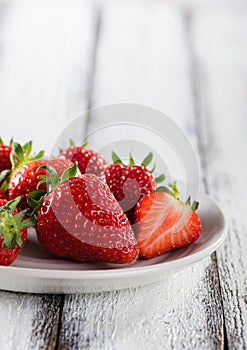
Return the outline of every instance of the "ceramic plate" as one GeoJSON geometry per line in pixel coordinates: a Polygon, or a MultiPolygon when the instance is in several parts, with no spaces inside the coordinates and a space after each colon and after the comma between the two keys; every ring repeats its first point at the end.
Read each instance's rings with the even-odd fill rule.
{"type": "Polygon", "coordinates": [[[149,260],[139,260],[133,264],[122,266],[104,263],[79,263],[58,258],[45,250],[36,239],[34,230],[30,232],[28,240],[17,260],[9,267],[0,267],[0,289],[14,291],[37,293],[76,293],[105,291],[128,288],[155,282],[163,278],[168,274],[187,265],[200,260],[209,255],[219,247],[225,238],[227,231],[227,224],[224,215],[219,207],[212,198],[206,195],[202,195],[199,199],[200,205],[198,212],[202,222],[202,233],[199,239],[193,244],[186,248],[180,249],[149,260]]]}

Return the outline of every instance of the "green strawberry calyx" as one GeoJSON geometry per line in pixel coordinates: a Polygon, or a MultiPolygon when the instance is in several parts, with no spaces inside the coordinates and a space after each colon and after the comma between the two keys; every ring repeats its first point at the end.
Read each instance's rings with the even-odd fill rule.
{"type": "Polygon", "coordinates": [[[35,155],[31,157],[32,147],[32,141],[27,142],[24,146],[22,146],[18,143],[11,140],[10,143],[12,150],[10,154],[10,158],[12,166],[12,168],[11,169],[3,170],[0,174],[0,182],[4,181],[1,187],[2,190],[5,191],[8,189],[8,185],[10,180],[12,176],[19,168],[25,164],[39,159],[43,157],[45,152],[43,150],[39,152],[35,155]]]}
{"type": "Polygon", "coordinates": [[[37,190],[30,192],[27,196],[27,201],[28,203],[33,209],[31,216],[33,216],[36,214],[40,207],[43,202],[44,198],[50,193],[60,184],[72,177],[75,177],[78,173],[78,164],[79,163],[75,162],[72,167],[69,168],[64,171],[61,177],[59,177],[57,172],[53,167],[45,165],[38,168],[42,169],[46,169],[47,173],[46,175],[40,175],[40,179],[41,179],[37,185],[37,190]],[[45,190],[40,190],[38,189],[40,185],[46,183],[47,185],[47,189],[45,190]]]}
{"type": "MultiPolygon", "coordinates": [[[[153,154],[151,151],[144,159],[141,163],[140,167],[141,166],[147,168],[151,163],[153,159],[153,154]]],[[[124,165],[123,161],[121,159],[113,150],[112,152],[112,160],[114,164],[120,164],[124,165]]],[[[165,176],[166,175],[162,174],[157,177],[153,179],[156,183],[157,184],[162,182],[165,180],[165,176]]],[[[132,153],[130,153],[129,158],[128,166],[131,166],[129,167],[136,165],[135,161],[132,155],[132,153]]],[[[153,168],[150,170],[149,171],[153,174],[154,171],[156,167],[156,164],[154,164],[153,168]]]]}
{"type": "MultiPolygon", "coordinates": [[[[168,184],[168,186],[161,186],[157,188],[155,192],[164,192],[170,195],[175,198],[175,199],[180,200],[180,193],[177,185],[177,181],[173,181],[173,182],[168,184]]],[[[199,206],[199,202],[195,201],[191,204],[191,198],[190,195],[184,204],[188,206],[194,211],[196,211],[197,210],[199,206]]]]}
{"type": "Polygon", "coordinates": [[[22,211],[14,213],[16,207],[22,198],[19,196],[13,200],[6,203],[4,206],[0,207],[0,236],[3,236],[2,247],[4,249],[15,249],[16,246],[23,247],[23,241],[21,235],[21,230],[24,228],[28,228],[35,225],[36,220],[33,218],[29,218],[24,220],[25,214],[26,216],[26,211],[22,211]]]}

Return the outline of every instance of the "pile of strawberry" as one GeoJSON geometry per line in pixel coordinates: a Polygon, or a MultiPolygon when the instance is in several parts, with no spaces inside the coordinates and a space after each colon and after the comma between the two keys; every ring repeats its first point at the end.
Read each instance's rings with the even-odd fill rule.
{"type": "Polygon", "coordinates": [[[33,157],[32,152],[32,141],[22,146],[18,143],[11,141],[9,145],[4,145],[0,138],[0,265],[10,265],[17,257],[27,238],[29,227],[35,227],[39,241],[50,251],[58,256],[75,260],[81,262],[91,262],[102,261],[119,264],[132,263],[138,258],[148,259],[162,254],[171,250],[187,246],[197,240],[201,232],[201,225],[199,217],[195,212],[198,206],[197,201],[190,205],[190,199],[185,203],[180,201],[176,183],[169,184],[168,187],[162,186],[157,188],[157,184],[164,180],[164,175],[154,178],[152,172],[148,169],[153,157],[151,153],[145,158],[141,165],[136,165],[131,154],[129,164],[125,165],[116,154],[112,152],[113,163],[109,165],[98,153],[83,146],[77,146],[73,143],[56,158],[52,159],[45,159],[43,150],[33,157]]]}

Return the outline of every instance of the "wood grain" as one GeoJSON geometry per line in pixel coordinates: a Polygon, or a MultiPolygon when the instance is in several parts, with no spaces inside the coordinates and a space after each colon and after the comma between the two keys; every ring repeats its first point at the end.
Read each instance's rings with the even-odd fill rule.
{"type": "MultiPolygon", "coordinates": [[[[209,258],[201,262],[175,274],[160,283],[133,289],[101,294],[66,296],[65,298],[59,342],[59,349],[77,349],[80,344],[80,349],[180,349],[184,348],[203,349],[217,349],[221,347],[223,320],[216,262],[209,258]]],[[[191,63],[183,14],[169,5],[159,4],[143,6],[137,3],[130,8],[128,4],[119,3],[116,5],[112,4],[103,8],[92,100],[94,106],[102,104],[120,102],[130,102],[148,104],[174,116],[175,120],[184,128],[197,148],[197,135],[195,122],[193,89],[191,75],[191,63]]],[[[97,125],[96,120],[90,119],[91,130],[97,125]]]]}
{"type": "Polygon", "coordinates": [[[217,253],[221,287],[223,296],[224,314],[228,345],[230,349],[247,349],[247,313],[246,292],[247,288],[246,273],[247,266],[246,251],[247,247],[246,230],[246,197],[247,193],[245,184],[247,175],[246,158],[246,117],[247,101],[246,97],[247,75],[247,46],[246,42],[247,26],[247,7],[245,6],[239,11],[224,7],[209,13],[200,12],[194,20],[193,31],[194,45],[199,75],[198,84],[201,102],[201,136],[205,157],[205,170],[209,190],[220,202],[230,223],[230,228],[227,239],[223,247],[217,253]]]}
{"type": "MultiPolygon", "coordinates": [[[[0,98],[1,136],[6,140],[12,136],[22,142],[31,139],[35,141],[35,149],[44,148],[49,152],[56,138],[69,121],[80,113],[87,109],[91,68],[91,58],[94,42],[95,16],[93,8],[85,2],[75,0],[69,1],[55,1],[51,3],[47,1],[11,1],[1,6],[0,61],[0,98]]],[[[5,331],[0,332],[0,350],[54,349],[56,345],[60,319],[60,313],[63,297],[48,295],[29,295],[14,293],[0,292],[0,328],[5,331]]],[[[82,130],[78,129],[78,133],[82,135],[82,130]]],[[[73,136],[77,136],[75,130],[73,136]]]]}
{"type": "Polygon", "coordinates": [[[88,94],[91,71],[91,58],[93,47],[95,21],[93,10],[86,1],[73,0],[69,2],[65,0],[61,1],[54,0],[51,4],[47,1],[11,1],[5,5],[4,22],[2,26],[1,39],[0,101],[1,129],[2,137],[7,140],[13,136],[20,142],[25,142],[30,139],[34,140],[35,149],[45,148],[49,154],[56,139],[64,128],[69,122],[87,109],[88,103],[88,94]]]}

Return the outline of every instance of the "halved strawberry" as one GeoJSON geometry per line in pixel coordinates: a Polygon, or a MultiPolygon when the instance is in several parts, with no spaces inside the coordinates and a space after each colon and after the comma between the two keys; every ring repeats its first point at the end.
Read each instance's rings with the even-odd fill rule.
{"type": "MultiPolygon", "coordinates": [[[[148,195],[141,199],[136,208],[136,214],[137,223],[135,228],[136,230],[136,237],[140,251],[140,257],[146,259],[151,258],[172,250],[187,246],[197,240],[201,232],[201,222],[194,210],[198,207],[198,203],[194,202],[190,208],[190,200],[183,204],[178,198],[178,192],[174,193],[172,190],[168,190],[169,193],[163,192],[155,192],[148,195]]],[[[176,190],[176,186],[173,183],[172,187],[176,190]]]]}
{"type": "Polygon", "coordinates": [[[76,162],[78,163],[78,167],[82,175],[83,174],[93,174],[97,176],[102,176],[106,167],[107,164],[105,160],[96,152],[92,150],[86,148],[87,144],[87,142],[86,142],[81,146],[76,146],[72,140],[70,140],[70,147],[69,147],[61,153],[61,157],[69,160],[74,163],[76,162]]]}
{"type": "Polygon", "coordinates": [[[147,166],[151,163],[153,156],[152,152],[144,159],[141,165],[135,165],[134,160],[130,154],[130,160],[128,165],[123,164],[122,162],[115,152],[112,152],[112,157],[114,164],[109,165],[106,169],[104,173],[104,178],[110,189],[121,206],[123,210],[132,224],[134,223],[134,219],[135,207],[139,200],[156,189],[156,181],[160,182],[164,180],[164,176],[162,175],[156,179],[153,178],[152,172],[147,169],[147,166]]]}
{"type": "MultiPolygon", "coordinates": [[[[73,169],[63,174],[62,179],[59,179],[54,169],[49,167],[45,167],[51,174],[50,178],[56,186],[44,199],[37,214],[37,235],[40,242],[49,250],[59,256],[76,260],[82,262],[88,262],[103,261],[121,264],[130,263],[136,260],[138,256],[138,249],[135,237],[128,220],[106,183],[100,178],[94,175],[90,174],[81,175],[81,177],[74,177],[68,178],[68,176],[73,175],[73,169]]],[[[29,200],[35,204],[32,192],[29,196],[29,200]]],[[[36,204],[40,205],[39,200],[36,204]]]]}
{"type": "Polygon", "coordinates": [[[0,265],[8,266],[16,259],[27,238],[27,228],[35,224],[35,219],[31,218],[24,220],[25,212],[19,212],[16,208],[21,198],[17,197],[15,200],[11,201],[0,199],[0,265]]]}

